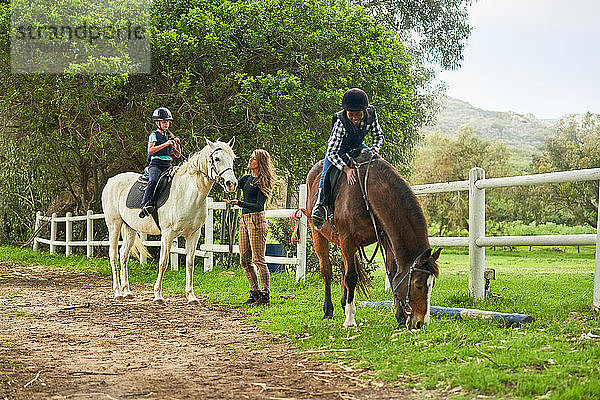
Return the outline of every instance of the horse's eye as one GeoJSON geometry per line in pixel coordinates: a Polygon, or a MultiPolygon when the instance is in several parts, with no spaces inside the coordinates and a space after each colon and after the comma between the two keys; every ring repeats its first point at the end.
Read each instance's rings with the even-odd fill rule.
{"type": "Polygon", "coordinates": [[[424,288],[424,286],[420,284],[415,284],[415,288],[418,290],[423,290],[424,288]]]}
{"type": "Polygon", "coordinates": [[[215,162],[219,162],[220,160],[220,158],[216,157],[215,160],[215,162]]]}

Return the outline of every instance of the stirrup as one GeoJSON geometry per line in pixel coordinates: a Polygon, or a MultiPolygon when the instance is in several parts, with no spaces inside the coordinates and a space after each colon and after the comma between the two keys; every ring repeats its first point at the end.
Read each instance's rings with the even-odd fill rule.
{"type": "Polygon", "coordinates": [[[154,210],[154,207],[151,205],[145,205],[147,206],[143,206],[139,214],[140,219],[141,218],[144,218],[152,214],[154,210]]]}
{"type": "Polygon", "coordinates": [[[327,215],[326,208],[322,205],[316,205],[311,214],[311,218],[313,222],[313,224],[317,230],[321,229],[322,226],[326,219],[327,215]]]}

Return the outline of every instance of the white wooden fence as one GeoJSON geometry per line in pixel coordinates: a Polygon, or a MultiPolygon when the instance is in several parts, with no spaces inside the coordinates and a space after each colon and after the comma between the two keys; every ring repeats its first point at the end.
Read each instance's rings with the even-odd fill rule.
{"type": "MultiPolygon", "coordinates": [[[[569,235],[516,236],[501,236],[489,237],[485,236],[485,189],[579,181],[600,181],[600,168],[510,177],[486,179],[484,169],[474,168],[469,171],[469,180],[411,186],[415,194],[427,194],[458,191],[469,191],[469,237],[430,237],[430,244],[434,246],[455,247],[469,247],[469,292],[476,301],[484,298],[485,247],[497,246],[596,245],[594,290],[593,297],[593,305],[600,309],[600,212],[598,215],[597,234],[569,235]]],[[[50,239],[35,238],[33,246],[37,248],[38,243],[50,244],[50,252],[54,252],[55,246],[60,245],[65,246],[68,255],[72,246],[87,246],[87,256],[91,256],[93,246],[108,246],[108,241],[93,241],[93,219],[103,219],[103,214],[93,214],[89,210],[87,216],[72,217],[69,212],[66,217],[44,217],[38,212],[36,216],[36,232],[41,220],[51,221],[50,239]],[[71,242],[71,222],[87,220],[87,241],[71,242]],[[66,222],[66,241],[56,241],[56,222],[66,222]]],[[[217,245],[213,243],[213,210],[225,208],[225,203],[211,201],[205,227],[205,243],[200,245],[200,250],[196,250],[196,255],[204,257],[204,270],[212,270],[214,252],[228,252],[228,245],[217,245]]],[[[296,265],[297,280],[304,276],[306,268],[306,217],[302,216],[302,220],[300,240],[297,246],[297,254],[296,258],[274,257],[267,257],[267,262],[296,265]]],[[[266,210],[267,218],[282,218],[291,216],[294,210],[266,210]]],[[[306,198],[306,185],[300,185],[299,205],[304,205],[306,198]]],[[[171,251],[172,255],[184,253],[184,249],[179,249],[175,243],[171,251]]],[[[158,241],[152,242],[144,241],[146,246],[161,245],[158,241]]],[[[172,257],[171,264],[177,269],[177,257],[172,257]]],[[[237,245],[233,248],[238,251],[237,245]]]]}
{"type": "Polygon", "coordinates": [[[600,308],[600,212],[598,213],[596,234],[568,235],[516,236],[503,236],[485,237],[485,189],[581,181],[600,181],[600,168],[510,177],[485,179],[485,170],[478,168],[472,168],[469,172],[469,180],[453,182],[420,185],[416,185],[412,187],[416,194],[436,193],[458,191],[469,191],[469,237],[430,237],[430,243],[434,246],[469,246],[469,292],[476,301],[484,298],[485,247],[498,246],[519,246],[596,245],[594,290],[593,297],[593,304],[596,309],[600,308]]]}
{"type": "MultiPolygon", "coordinates": [[[[37,249],[39,243],[48,244],[50,253],[54,253],[57,246],[64,246],[66,255],[71,254],[72,247],[85,246],[87,250],[87,256],[91,257],[95,246],[109,246],[109,240],[94,241],[94,221],[99,219],[104,220],[104,214],[95,214],[89,209],[86,216],[73,216],[69,211],[65,217],[59,217],[54,213],[51,217],[42,216],[40,212],[36,212],[35,232],[38,232],[41,222],[46,221],[50,223],[50,239],[45,239],[36,235],[33,241],[33,250],[37,249]],[[78,221],[86,221],[86,241],[72,241],[72,224],[78,221]],[[57,223],[65,223],[65,240],[61,241],[56,239],[57,223]]],[[[215,252],[229,252],[229,245],[214,244],[214,210],[226,210],[226,204],[222,202],[216,202],[209,196],[207,202],[208,213],[204,227],[204,240],[194,254],[204,258],[204,272],[213,270],[215,252]]],[[[306,218],[302,213],[300,228],[300,236],[297,245],[296,257],[266,256],[266,263],[294,265],[296,269],[296,276],[298,280],[305,276],[306,270],[306,251],[307,231],[306,218]]],[[[170,252],[171,269],[178,270],[178,254],[185,254],[185,249],[178,246],[177,238],[173,243],[170,252]]],[[[266,218],[288,218],[294,214],[295,209],[274,209],[265,211],[266,218]]],[[[306,204],[306,185],[302,184],[299,190],[299,204],[306,204]]],[[[146,246],[161,246],[160,241],[148,241],[146,233],[141,235],[142,243],[146,246]]],[[[239,253],[238,245],[233,245],[233,251],[239,253]]],[[[143,264],[146,260],[143,256],[141,260],[143,264]]]]}

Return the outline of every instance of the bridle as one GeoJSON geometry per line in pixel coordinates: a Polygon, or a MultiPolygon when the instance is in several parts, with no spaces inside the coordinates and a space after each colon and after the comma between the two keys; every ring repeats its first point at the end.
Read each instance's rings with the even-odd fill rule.
{"type": "MultiPolygon", "coordinates": [[[[410,304],[410,293],[412,276],[413,272],[421,272],[425,273],[429,275],[436,275],[429,270],[415,267],[420,257],[420,254],[413,262],[409,269],[405,274],[403,278],[392,288],[394,297],[400,303],[405,314],[408,316],[412,315],[412,307],[410,304]],[[404,302],[402,299],[397,293],[397,289],[407,278],[407,289],[406,296],[404,302]]],[[[393,281],[393,277],[388,277],[389,280],[391,285],[393,281]]],[[[396,268],[400,267],[394,258],[394,262],[396,263],[396,268]]]]}
{"type": "Polygon", "coordinates": [[[199,171],[211,181],[218,183],[225,191],[226,189],[224,179],[222,175],[226,172],[230,170],[233,172],[233,167],[226,167],[223,171],[219,172],[216,168],[214,158],[214,154],[219,151],[223,151],[223,148],[219,147],[212,151],[209,157],[209,163],[210,165],[209,174],[206,174],[203,170],[199,171]]]}

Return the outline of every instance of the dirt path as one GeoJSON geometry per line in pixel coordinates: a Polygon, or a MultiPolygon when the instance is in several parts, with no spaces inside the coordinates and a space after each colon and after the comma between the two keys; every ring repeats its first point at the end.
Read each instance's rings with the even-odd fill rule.
{"type": "Polygon", "coordinates": [[[196,307],[187,306],[182,296],[167,298],[166,307],[154,305],[142,286],[135,287],[136,300],[120,303],[113,301],[110,295],[111,280],[100,276],[38,266],[24,266],[0,261],[0,399],[394,399],[411,397],[411,392],[383,383],[356,378],[366,371],[350,371],[339,365],[324,365],[297,353],[294,348],[254,328],[240,311],[204,303],[196,307]]]}

